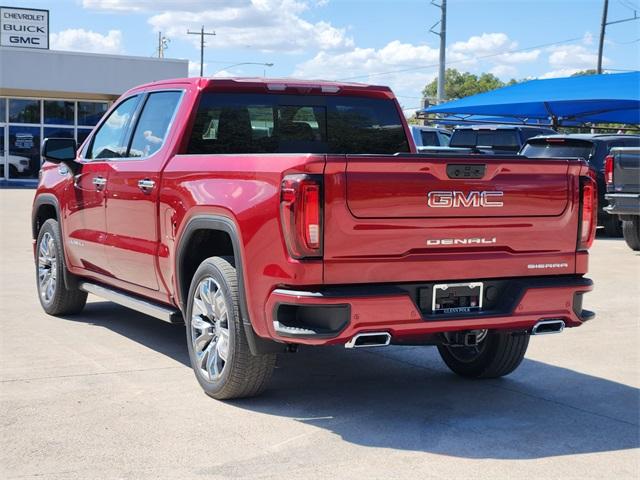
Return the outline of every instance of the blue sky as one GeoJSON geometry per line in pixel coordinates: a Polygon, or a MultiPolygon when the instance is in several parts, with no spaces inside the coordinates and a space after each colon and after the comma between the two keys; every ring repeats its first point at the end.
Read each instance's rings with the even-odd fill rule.
{"type": "MultiPolygon", "coordinates": [[[[385,1],[343,0],[87,0],[29,1],[5,0],[5,5],[50,9],[51,47],[56,49],[153,56],[156,48],[158,31],[162,30],[171,39],[166,57],[190,59],[192,75],[197,73],[199,60],[198,37],[185,35],[187,28],[197,29],[203,24],[218,35],[209,38],[205,57],[206,75],[262,76],[266,69],[267,76],[342,79],[391,85],[406,108],[418,106],[421,88],[436,75],[438,38],[427,31],[439,18],[439,11],[426,0],[385,1]],[[275,63],[271,68],[255,65],[229,66],[241,62],[275,63]]],[[[580,69],[594,68],[603,0],[448,0],[448,59],[453,67],[475,73],[490,71],[505,80],[511,78],[564,76],[580,69]]],[[[613,70],[640,70],[640,20],[609,26],[605,48],[605,68],[613,70]]],[[[634,7],[640,12],[640,0],[610,0],[609,20],[632,17],[634,7]]]]}

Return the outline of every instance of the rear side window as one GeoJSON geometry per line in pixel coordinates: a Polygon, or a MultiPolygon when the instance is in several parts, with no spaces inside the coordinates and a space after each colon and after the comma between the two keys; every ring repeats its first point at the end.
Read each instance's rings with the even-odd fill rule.
{"type": "Polygon", "coordinates": [[[182,93],[178,91],[165,91],[163,92],[156,92],[149,95],[145,103],[134,133],[128,157],[146,157],[158,151],[164,142],[172,119],[179,102],[182,93]]]}
{"type": "Polygon", "coordinates": [[[200,101],[187,153],[204,154],[227,153],[235,154],[248,153],[322,153],[351,154],[366,153],[389,154],[409,151],[409,147],[399,114],[392,101],[354,97],[298,96],[260,94],[238,94],[204,93],[200,101]]]}

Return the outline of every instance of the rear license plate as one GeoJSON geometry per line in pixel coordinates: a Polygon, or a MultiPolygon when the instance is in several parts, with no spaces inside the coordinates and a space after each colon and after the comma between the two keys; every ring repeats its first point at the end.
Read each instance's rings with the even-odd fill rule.
{"type": "Polygon", "coordinates": [[[483,290],[483,282],[471,282],[469,283],[436,284],[433,288],[432,310],[433,314],[447,314],[476,312],[482,310],[483,290]]]}

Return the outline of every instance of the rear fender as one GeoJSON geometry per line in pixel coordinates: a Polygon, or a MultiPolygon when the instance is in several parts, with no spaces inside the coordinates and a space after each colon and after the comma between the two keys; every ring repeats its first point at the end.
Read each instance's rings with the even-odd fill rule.
{"type": "Polygon", "coordinates": [[[248,344],[253,355],[284,352],[285,348],[283,344],[259,337],[255,332],[249,317],[245,294],[242,251],[240,245],[240,238],[236,224],[230,218],[220,215],[197,215],[190,219],[184,229],[178,243],[175,268],[176,276],[176,291],[179,305],[186,319],[186,313],[188,288],[184,288],[185,280],[182,276],[182,266],[187,246],[193,234],[199,230],[205,230],[222,231],[229,235],[232,245],[238,281],[238,288],[240,312],[248,344]]]}

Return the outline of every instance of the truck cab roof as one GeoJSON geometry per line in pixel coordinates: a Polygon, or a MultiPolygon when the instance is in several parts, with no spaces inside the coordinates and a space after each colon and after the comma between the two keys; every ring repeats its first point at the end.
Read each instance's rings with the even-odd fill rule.
{"type": "Polygon", "coordinates": [[[338,95],[343,94],[373,96],[380,96],[388,98],[395,98],[390,88],[386,86],[365,84],[353,82],[341,82],[322,80],[308,80],[287,78],[237,77],[229,78],[189,77],[163,80],[138,86],[128,92],[141,91],[157,87],[181,84],[188,84],[195,85],[202,90],[219,89],[224,91],[290,93],[305,94],[331,94],[338,95]]]}

